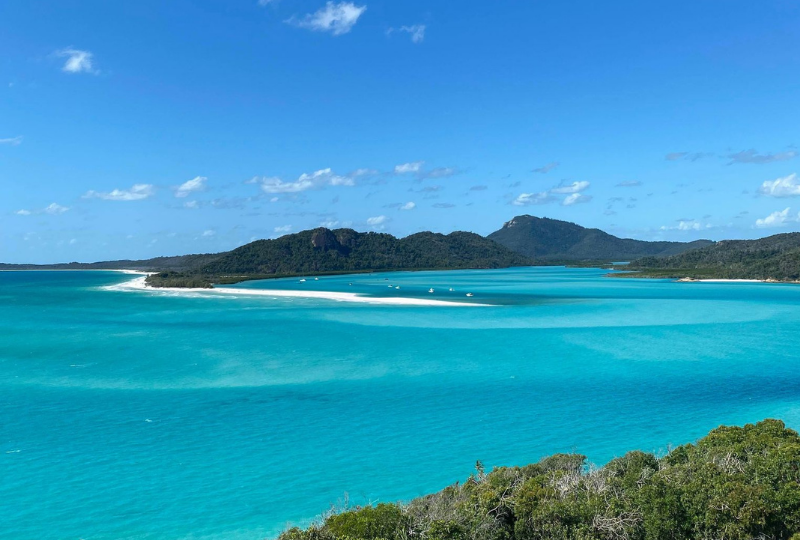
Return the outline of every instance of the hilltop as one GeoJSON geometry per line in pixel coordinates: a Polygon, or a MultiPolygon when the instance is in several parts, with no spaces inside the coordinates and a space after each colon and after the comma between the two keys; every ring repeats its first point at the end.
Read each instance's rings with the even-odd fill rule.
{"type": "Polygon", "coordinates": [[[628,261],[648,256],[664,257],[707,246],[713,243],[708,240],[698,240],[690,243],[661,241],[655,242],[619,238],[598,229],[586,228],[570,222],[527,215],[520,215],[505,223],[501,229],[492,233],[487,237],[515,252],[539,262],[572,261],[628,261]]]}

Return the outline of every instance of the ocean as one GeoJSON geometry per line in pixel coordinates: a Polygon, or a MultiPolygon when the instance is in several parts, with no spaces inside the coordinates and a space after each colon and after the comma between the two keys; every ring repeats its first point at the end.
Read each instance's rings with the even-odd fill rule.
{"type": "Polygon", "coordinates": [[[673,446],[693,441],[721,424],[742,424],[773,417],[800,428],[800,286],[744,283],[699,283],[607,278],[604,270],[540,267],[502,270],[372,274],[252,282],[238,285],[241,294],[150,292],[115,287],[136,277],[113,272],[0,272],[0,537],[18,540],[217,539],[248,540],[274,537],[288,525],[306,525],[334,506],[406,500],[466,479],[480,459],[487,467],[528,464],[555,452],[579,452],[599,465],[634,448],[663,453],[673,446]],[[429,299],[487,304],[483,306],[414,306],[251,295],[248,290],[269,288],[353,293],[372,297],[429,299]]]}

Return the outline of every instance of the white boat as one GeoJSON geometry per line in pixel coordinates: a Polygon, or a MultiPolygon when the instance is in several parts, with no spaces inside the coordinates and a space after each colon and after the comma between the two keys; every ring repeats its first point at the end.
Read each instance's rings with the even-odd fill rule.
{"type": "Polygon", "coordinates": [[[434,289],[432,288],[430,288],[428,292],[430,293],[434,293],[434,289]]]}
{"type": "Polygon", "coordinates": [[[473,297],[473,293],[467,293],[466,296],[469,297],[473,297]]]}
{"type": "Polygon", "coordinates": [[[315,278],[315,281],[318,281],[319,279],[320,278],[315,278]]]}
{"type": "Polygon", "coordinates": [[[449,291],[452,292],[455,290],[451,287],[450,289],[449,287],[449,291]]]}
{"type": "Polygon", "coordinates": [[[400,286],[396,286],[395,289],[398,290],[400,289],[400,286]]]}
{"type": "Polygon", "coordinates": [[[306,279],[302,278],[304,279],[300,279],[300,281],[301,283],[306,282],[306,279]]]}

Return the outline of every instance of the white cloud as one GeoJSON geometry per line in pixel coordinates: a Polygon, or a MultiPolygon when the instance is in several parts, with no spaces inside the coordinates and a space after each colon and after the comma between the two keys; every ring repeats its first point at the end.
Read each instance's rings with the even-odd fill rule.
{"type": "Polygon", "coordinates": [[[799,216],[795,217],[789,215],[790,209],[788,207],[781,211],[775,211],[765,218],[759,219],[756,220],[755,225],[758,228],[769,228],[782,227],[789,223],[798,221],[799,216]]]}
{"type": "Polygon", "coordinates": [[[46,207],[43,211],[48,214],[54,215],[61,214],[69,210],[69,208],[56,203],[52,203],[46,207]]]}
{"type": "Polygon", "coordinates": [[[379,216],[371,217],[367,219],[367,224],[373,227],[378,227],[383,225],[389,220],[384,214],[379,216]]]}
{"type": "Polygon", "coordinates": [[[414,209],[417,205],[415,203],[410,201],[406,203],[399,207],[400,210],[402,210],[406,211],[414,209]]]}
{"type": "Polygon", "coordinates": [[[146,199],[153,195],[155,191],[153,184],[136,184],[127,190],[115,189],[110,192],[99,192],[91,190],[84,194],[82,198],[98,198],[103,200],[122,201],[133,201],[146,199]]]}
{"type": "Polygon", "coordinates": [[[513,205],[520,206],[526,206],[551,203],[554,199],[548,190],[543,192],[533,193],[521,193],[512,203],[513,205]]]}
{"type": "Polygon", "coordinates": [[[584,195],[581,193],[572,193],[565,198],[562,202],[562,206],[570,206],[575,204],[584,203],[591,201],[592,197],[584,195]]]}
{"type": "Polygon", "coordinates": [[[216,232],[215,230],[205,230],[202,234],[203,237],[210,237],[215,236],[216,232]]]}
{"type": "Polygon", "coordinates": [[[416,25],[403,26],[399,28],[399,31],[407,33],[410,35],[410,38],[413,43],[423,43],[425,36],[426,26],[421,24],[414,24],[416,25]]]}
{"type": "Polygon", "coordinates": [[[562,201],[562,206],[569,206],[580,203],[585,203],[590,201],[592,197],[581,193],[590,186],[590,182],[586,181],[577,181],[570,184],[562,184],[546,191],[531,193],[522,193],[513,200],[511,204],[518,206],[526,206],[553,203],[558,199],[554,195],[568,195],[562,201]]]}
{"type": "Polygon", "coordinates": [[[183,204],[184,208],[192,209],[196,209],[200,207],[199,206],[198,201],[194,200],[190,200],[192,201],[187,201],[183,204]]]}
{"type": "Polygon", "coordinates": [[[261,184],[262,191],[270,194],[287,193],[297,193],[313,189],[318,189],[327,185],[334,186],[354,186],[355,182],[352,177],[336,175],[329,167],[312,173],[304,173],[295,181],[284,181],[277,177],[267,177],[253,180],[261,184]]]}
{"type": "Polygon", "coordinates": [[[787,176],[776,179],[772,181],[764,181],[758,192],[764,195],[779,198],[800,196],[800,179],[795,172],[787,176]]]}
{"type": "Polygon", "coordinates": [[[330,221],[325,221],[321,223],[320,222],[320,226],[326,228],[331,229],[339,225],[339,221],[333,220],[328,220],[330,221]]]}
{"type": "Polygon", "coordinates": [[[206,186],[207,177],[198,176],[185,182],[178,187],[175,192],[175,196],[179,198],[187,197],[191,193],[205,190],[206,186]]]}
{"type": "Polygon", "coordinates": [[[279,197],[274,197],[270,198],[270,203],[275,203],[279,201],[279,197]]]}
{"type": "Polygon", "coordinates": [[[398,165],[394,167],[394,173],[398,174],[419,173],[424,163],[423,161],[418,161],[416,162],[411,162],[403,164],[398,165]]]}
{"type": "Polygon", "coordinates": [[[288,233],[292,230],[292,225],[285,225],[281,226],[277,226],[274,228],[274,232],[277,233],[288,233]]]}
{"type": "Polygon", "coordinates": [[[23,137],[21,136],[15,136],[17,137],[5,138],[0,139],[0,144],[15,146],[17,146],[22,143],[23,137]]]}
{"type": "Polygon", "coordinates": [[[308,14],[300,19],[293,17],[285,21],[289,24],[314,31],[328,32],[335,36],[346,34],[350,31],[367,8],[366,6],[357,6],[351,2],[343,2],[335,3],[329,0],[324,7],[312,14],[308,14]]]}
{"type": "Polygon", "coordinates": [[[641,181],[632,180],[634,181],[624,181],[617,184],[616,183],[616,187],[637,187],[642,185],[641,181]]]}
{"type": "Polygon", "coordinates": [[[574,194],[579,193],[583,191],[589,187],[590,182],[586,181],[576,181],[571,184],[565,185],[561,185],[557,187],[550,190],[551,193],[556,194],[574,194]]]}
{"type": "Polygon", "coordinates": [[[39,210],[35,210],[21,209],[15,212],[16,215],[25,216],[33,215],[38,214],[44,214],[57,215],[62,214],[68,211],[70,207],[63,206],[56,203],[52,203],[44,208],[39,210]]]}
{"type": "Polygon", "coordinates": [[[278,0],[258,0],[258,5],[261,6],[266,6],[277,1],[278,0]]]}
{"type": "Polygon", "coordinates": [[[698,231],[712,228],[712,224],[704,224],[695,220],[691,219],[692,220],[678,220],[678,224],[674,226],[664,226],[660,227],[660,230],[665,231],[671,230],[686,231],[698,231]]]}
{"type": "Polygon", "coordinates": [[[76,49],[69,47],[55,52],[56,56],[61,57],[66,57],[67,59],[61,70],[68,73],[88,73],[97,74],[98,72],[93,65],[93,54],[88,51],[76,49]]]}

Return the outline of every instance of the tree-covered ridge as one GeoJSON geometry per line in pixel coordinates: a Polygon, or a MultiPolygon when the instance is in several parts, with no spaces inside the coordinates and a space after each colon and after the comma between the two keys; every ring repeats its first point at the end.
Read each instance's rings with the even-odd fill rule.
{"type": "Polygon", "coordinates": [[[784,233],[756,240],[735,240],[721,241],[704,248],[665,258],[658,259],[650,257],[637,260],[631,265],[631,269],[641,269],[645,275],[656,274],[667,277],[684,277],[775,280],[782,281],[795,281],[800,279],[800,233],[784,233]]]}
{"type": "Polygon", "coordinates": [[[706,246],[712,243],[706,239],[688,243],[663,241],[655,242],[619,238],[598,229],[589,229],[573,223],[522,214],[505,223],[501,229],[487,236],[515,252],[538,261],[578,261],[582,260],[605,261],[627,261],[646,256],[663,257],[706,246]]]}
{"type": "Polygon", "coordinates": [[[680,539],[769,540],[800,540],[800,437],[778,420],[767,420],[742,427],[719,427],[695,444],[682,445],[662,457],[634,450],[600,468],[588,467],[584,455],[558,454],[524,467],[503,467],[486,474],[479,463],[476,474],[437,493],[402,504],[385,504],[345,510],[328,516],[324,521],[307,529],[293,528],[283,533],[278,540],[609,540],[676,540],[680,539]]]}

